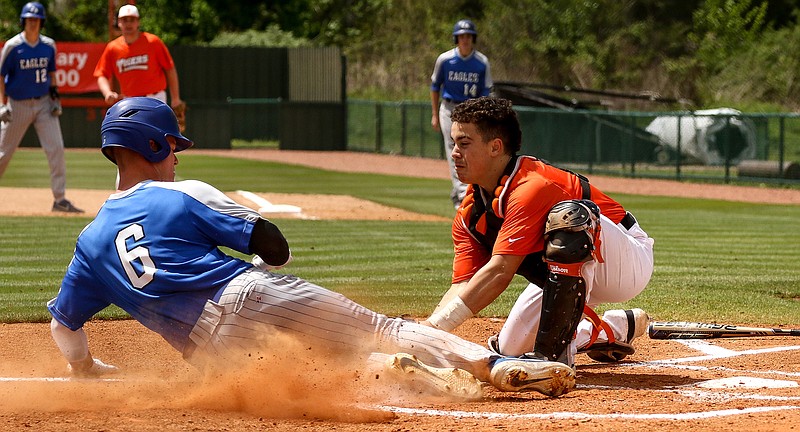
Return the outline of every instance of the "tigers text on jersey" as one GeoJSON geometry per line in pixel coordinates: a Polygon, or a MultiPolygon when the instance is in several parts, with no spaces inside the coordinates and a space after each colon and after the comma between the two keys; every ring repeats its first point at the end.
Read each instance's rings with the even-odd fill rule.
{"type": "Polygon", "coordinates": [[[431,78],[432,82],[431,89],[432,91],[441,93],[442,98],[458,103],[468,99],[483,96],[488,96],[493,83],[491,76],[488,58],[483,54],[476,50],[466,57],[461,57],[457,47],[443,53],[437,58],[431,78]]]}
{"type": "Polygon", "coordinates": [[[24,33],[19,33],[4,44],[0,58],[0,74],[4,79],[6,95],[16,100],[38,98],[47,94],[51,85],[50,74],[56,70],[56,49],[54,40],[46,36],[40,35],[37,44],[31,45],[24,39],[24,33]]]}
{"type": "Polygon", "coordinates": [[[128,44],[122,35],[108,43],[97,64],[93,76],[98,77],[103,76],[110,80],[113,76],[119,81],[121,91],[126,97],[141,96],[157,93],[166,89],[167,85],[165,73],[175,67],[173,59],[163,41],[155,35],[145,32],[140,32],[139,36],[133,43],[128,44]]]}
{"type": "Polygon", "coordinates": [[[48,308],[55,319],[72,330],[77,330],[95,314],[111,304],[117,305],[147,327],[160,334],[181,352],[207,300],[216,298],[231,280],[253,265],[223,253],[217,246],[224,246],[243,253],[249,253],[249,242],[255,222],[261,218],[257,212],[237,204],[213,187],[198,181],[165,182],[145,181],[128,190],[111,195],[92,222],[84,228],[77,241],[74,257],[67,270],[57,297],[48,303],[48,308]]]}

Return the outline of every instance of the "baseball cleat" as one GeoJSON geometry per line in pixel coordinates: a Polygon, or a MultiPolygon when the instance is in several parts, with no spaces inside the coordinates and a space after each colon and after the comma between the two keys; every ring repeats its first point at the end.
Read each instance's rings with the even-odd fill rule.
{"type": "Polygon", "coordinates": [[[578,353],[585,353],[595,361],[607,363],[617,362],[622,360],[635,352],[632,342],[635,338],[642,336],[646,331],[649,323],[649,316],[641,309],[616,310],[611,310],[604,313],[602,320],[608,327],[619,330],[625,336],[618,338],[612,334],[607,342],[597,342],[578,350],[578,353]]]}
{"type": "Polygon", "coordinates": [[[65,199],[61,200],[53,203],[52,212],[76,213],[83,213],[84,211],[76,207],[69,201],[65,199]]]}
{"type": "Polygon", "coordinates": [[[399,353],[389,357],[385,363],[385,369],[396,377],[400,378],[403,384],[408,384],[415,389],[430,394],[462,400],[480,400],[483,396],[483,389],[480,381],[467,371],[455,368],[438,368],[427,365],[418,360],[415,356],[404,353],[399,353]]]}
{"type": "Polygon", "coordinates": [[[575,388],[575,371],[564,363],[541,360],[507,357],[501,357],[494,362],[491,371],[491,383],[500,390],[510,392],[518,392],[535,391],[553,397],[567,393],[575,388]]]}

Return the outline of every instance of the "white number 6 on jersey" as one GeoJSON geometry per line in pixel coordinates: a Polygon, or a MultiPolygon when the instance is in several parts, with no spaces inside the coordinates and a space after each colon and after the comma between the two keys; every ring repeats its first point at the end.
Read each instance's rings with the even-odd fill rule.
{"type": "Polygon", "coordinates": [[[139,246],[127,251],[126,240],[131,237],[136,241],[141,240],[144,236],[144,232],[142,226],[138,224],[132,224],[119,232],[115,240],[116,249],[125,271],[134,288],[140,289],[144,287],[152,281],[156,270],[155,265],[149,254],[149,249],[143,246],[139,246]],[[138,259],[141,263],[143,268],[143,272],[140,276],[133,267],[133,262],[138,259]]]}

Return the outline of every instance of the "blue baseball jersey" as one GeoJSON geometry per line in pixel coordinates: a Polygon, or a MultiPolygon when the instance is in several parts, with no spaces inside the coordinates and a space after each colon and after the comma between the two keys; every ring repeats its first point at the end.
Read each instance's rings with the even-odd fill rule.
{"type": "Polygon", "coordinates": [[[441,54],[437,59],[431,79],[431,91],[440,92],[442,98],[451,100],[457,103],[473,98],[489,95],[489,91],[493,85],[488,58],[483,54],[476,50],[466,57],[461,57],[457,47],[441,54]]]}
{"type": "Polygon", "coordinates": [[[47,94],[51,85],[50,74],[56,70],[56,49],[54,40],[46,36],[40,35],[39,40],[35,45],[28,44],[24,38],[24,34],[20,33],[8,40],[3,47],[0,56],[0,74],[4,79],[6,94],[13,99],[18,100],[42,97],[47,94]]]}
{"type": "Polygon", "coordinates": [[[54,318],[73,331],[78,329],[95,314],[111,304],[119,306],[146,327],[160,334],[174,347],[182,352],[207,300],[218,299],[221,292],[233,278],[253,266],[249,263],[223,253],[217,246],[224,246],[249,255],[249,242],[255,222],[261,218],[258,213],[234,202],[212,186],[198,181],[165,182],[145,181],[128,190],[114,194],[105,202],[95,218],[79,235],[73,258],[68,267],[57,296],[48,303],[48,309],[54,318]]]}

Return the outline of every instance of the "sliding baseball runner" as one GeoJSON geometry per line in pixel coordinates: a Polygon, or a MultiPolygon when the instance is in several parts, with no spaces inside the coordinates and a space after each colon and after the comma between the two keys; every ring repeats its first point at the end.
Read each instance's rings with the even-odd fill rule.
{"type": "Polygon", "coordinates": [[[391,318],[368,309],[343,296],[299,278],[272,271],[290,262],[290,247],[278,227],[249,208],[236,204],[220,191],[202,181],[175,181],[176,154],[194,144],[181,134],[174,112],[164,103],[152,98],[135,97],[116,102],[108,111],[101,127],[102,153],[120,168],[119,190],[105,202],[94,220],[81,233],[57,297],[48,303],[53,337],[74,372],[83,374],[104,373],[112,368],[91,356],[87,339],[82,329],[85,322],[112,303],[120,307],[145,326],[159,334],[193,364],[231,368],[254,351],[281,350],[281,346],[263,346],[266,335],[287,334],[311,346],[367,354],[371,352],[386,354],[389,368],[428,378],[444,390],[471,395],[480,391],[479,379],[505,391],[535,391],[555,397],[574,388],[574,371],[562,363],[502,357],[484,347],[445,332],[398,318],[391,318]],[[255,256],[252,264],[224,253],[219,246],[255,256]]]}

